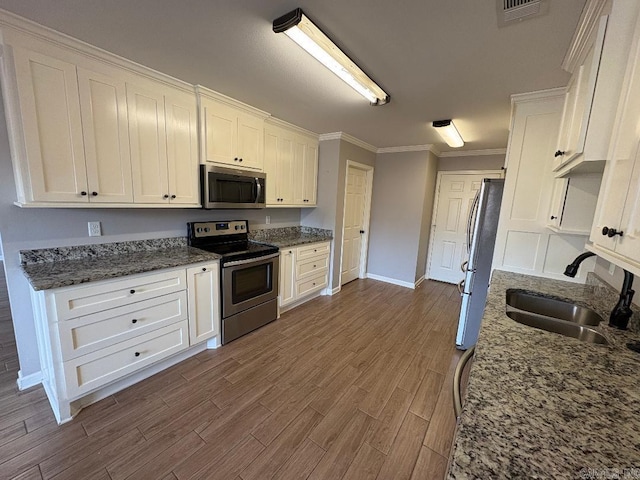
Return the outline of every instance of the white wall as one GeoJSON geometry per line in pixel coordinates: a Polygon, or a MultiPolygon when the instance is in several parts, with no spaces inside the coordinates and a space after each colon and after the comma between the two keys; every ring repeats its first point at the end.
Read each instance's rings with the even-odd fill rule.
{"type": "MultiPolygon", "coordinates": [[[[319,146],[318,189],[317,207],[313,209],[302,209],[300,223],[305,226],[330,229],[334,232],[334,237],[330,276],[331,280],[331,288],[337,288],[341,282],[339,273],[342,251],[342,234],[345,196],[346,166],[348,160],[375,167],[376,155],[370,151],[340,139],[321,141],[319,146]]],[[[374,183],[377,172],[374,171],[374,183]]]]}
{"type": "Polygon", "coordinates": [[[505,155],[501,154],[502,155],[484,155],[441,157],[438,160],[438,171],[451,171],[474,170],[498,170],[504,165],[505,155]]]}
{"type": "Polygon", "coordinates": [[[4,264],[22,376],[34,374],[40,370],[28,282],[20,269],[18,253],[22,249],[27,249],[178,236],[186,236],[186,222],[199,220],[248,219],[252,229],[265,223],[265,215],[271,215],[271,227],[299,225],[300,209],[226,210],[209,211],[198,209],[46,209],[35,208],[22,209],[13,205],[16,195],[4,114],[0,102],[0,237],[4,254],[4,264]],[[87,221],[102,221],[103,237],[88,237],[87,221]]]}
{"type": "Polygon", "coordinates": [[[425,273],[429,226],[430,226],[437,165],[437,160],[429,151],[377,154],[373,191],[371,218],[368,267],[368,273],[412,284],[425,273]]]}

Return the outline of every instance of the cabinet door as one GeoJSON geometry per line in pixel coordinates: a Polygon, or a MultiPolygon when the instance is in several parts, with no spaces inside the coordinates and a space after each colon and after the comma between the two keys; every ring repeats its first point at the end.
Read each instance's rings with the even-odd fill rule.
{"type": "Polygon", "coordinates": [[[187,269],[187,277],[190,345],[196,344],[218,335],[220,331],[220,275],[218,262],[206,265],[187,269]]]}
{"type": "Polygon", "coordinates": [[[237,166],[239,162],[237,152],[238,137],[237,114],[235,110],[217,102],[201,98],[202,110],[204,129],[204,149],[203,154],[205,162],[212,162],[223,163],[237,166]]]}
{"type": "Polygon", "coordinates": [[[304,159],[304,194],[305,204],[308,206],[315,206],[317,202],[317,187],[318,165],[318,146],[315,144],[307,144],[306,153],[304,159]]]}
{"type": "Polygon", "coordinates": [[[199,204],[199,181],[197,141],[197,109],[195,95],[184,92],[176,91],[165,94],[165,113],[167,146],[168,180],[170,200],[171,204],[199,204]]]}
{"type": "Polygon", "coordinates": [[[280,306],[285,306],[291,303],[295,300],[295,272],[296,258],[295,249],[291,248],[281,250],[280,261],[280,306]]]}
{"type": "Polygon", "coordinates": [[[637,263],[640,263],[640,147],[640,138],[636,142],[634,167],[629,189],[626,198],[620,226],[623,231],[623,236],[618,239],[618,243],[615,251],[637,263]]]}
{"type": "Polygon", "coordinates": [[[557,178],[553,180],[553,190],[549,213],[549,219],[547,225],[554,228],[559,228],[561,224],[564,202],[569,179],[563,178],[557,178]]]}
{"type": "Polygon", "coordinates": [[[603,15],[600,20],[598,27],[590,39],[591,45],[586,51],[580,65],[573,74],[568,87],[565,108],[562,121],[560,139],[557,149],[565,153],[555,158],[554,168],[557,169],[571,161],[583,153],[598,75],[608,17],[603,15]]]}
{"type": "Polygon", "coordinates": [[[293,186],[293,203],[296,205],[306,205],[304,193],[304,189],[305,177],[304,173],[306,150],[306,143],[297,137],[293,146],[294,151],[293,158],[293,176],[292,180],[293,186]]]}
{"type": "Polygon", "coordinates": [[[240,168],[249,168],[263,171],[264,122],[261,118],[239,112],[237,126],[237,155],[240,168]]]}
{"type": "Polygon", "coordinates": [[[133,203],[133,193],[130,156],[125,82],[104,74],[78,67],[78,81],[83,127],[89,198],[90,203],[133,203]]]}
{"type": "Polygon", "coordinates": [[[35,52],[15,47],[14,54],[17,80],[18,98],[22,115],[22,128],[33,201],[40,202],[88,202],[86,170],[76,66],[35,52]]]}
{"type": "Polygon", "coordinates": [[[163,93],[155,89],[131,84],[126,84],[127,96],[134,198],[135,203],[169,203],[169,194],[167,160],[167,149],[165,123],[164,98],[163,93]]]}
{"type": "Polygon", "coordinates": [[[266,202],[267,206],[276,205],[278,204],[278,184],[279,184],[277,167],[278,157],[278,136],[276,132],[271,130],[265,130],[264,145],[264,171],[267,175],[266,182],[266,202]]]}
{"type": "Polygon", "coordinates": [[[280,200],[278,203],[282,205],[289,205],[294,204],[294,167],[295,163],[294,152],[294,143],[290,136],[285,135],[279,138],[278,147],[278,159],[277,170],[278,192],[280,200]]]}

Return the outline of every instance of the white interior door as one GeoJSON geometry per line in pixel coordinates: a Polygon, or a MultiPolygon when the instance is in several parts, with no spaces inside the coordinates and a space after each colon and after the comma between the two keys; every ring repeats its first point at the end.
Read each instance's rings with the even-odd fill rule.
{"type": "Polygon", "coordinates": [[[494,173],[464,174],[441,174],[435,214],[435,220],[432,226],[432,242],[428,274],[428,278],[449,283],[458,283],[465,277],[461,267],[462,262],[467,260],[467,225],[471,209],[475,196],[479,189],[483,178],[501,178],[499,171],[494,173]]]}
{"type": "Polygon", "coordinates": [[[348,164],[346,178],[346,188],[342,252],[341,273],[341,285],[356,279],[360,276],[365,227],[367,212],[367,197],[368,193],[367,171],[348,164]]]}

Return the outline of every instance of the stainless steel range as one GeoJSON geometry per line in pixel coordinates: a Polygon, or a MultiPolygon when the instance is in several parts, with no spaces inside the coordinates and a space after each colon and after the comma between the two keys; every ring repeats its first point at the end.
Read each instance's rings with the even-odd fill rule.
{"type": "Polygon", "coordinates": [[[279,269],[279,248],[248,240],[248,223],[245,219],[238,221],[188,222],[188,245],[221,255],[222,345],[277,319],[277,304],[279,269]]]}

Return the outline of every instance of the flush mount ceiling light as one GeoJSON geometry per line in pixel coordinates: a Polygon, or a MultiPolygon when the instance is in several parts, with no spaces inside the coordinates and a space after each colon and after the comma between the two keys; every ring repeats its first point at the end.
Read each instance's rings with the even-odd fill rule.
{"type": "Polygon", "coordinates": [[[313,23],[309,19],[299,7],[273,21],[273,32],[278,33],[284,33],[310,54],[364,97],[370,101],[371,105],[383,105],[389,102],[390,97],[345,54],[313,23]]]}
{"type": "Polygon", "coordinates": [[[452,120],[448,119],[449,120],[444,120],[434,121],[432,125],[437,131],[442,138],[450,147],[457,148],[464,146],[464,142],[460,134],[456,128],[452,120]]]}

